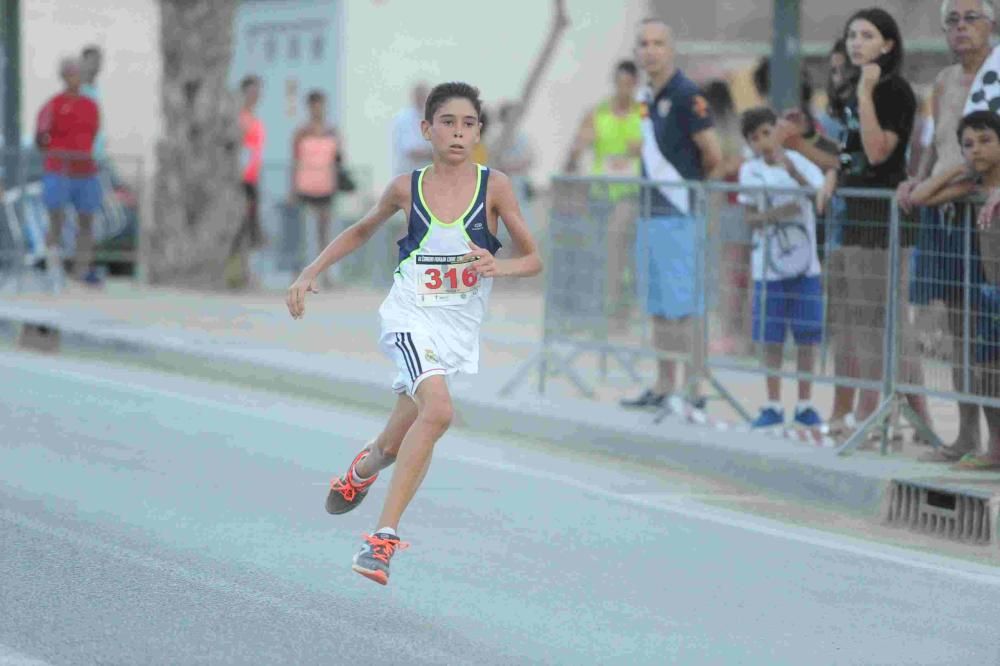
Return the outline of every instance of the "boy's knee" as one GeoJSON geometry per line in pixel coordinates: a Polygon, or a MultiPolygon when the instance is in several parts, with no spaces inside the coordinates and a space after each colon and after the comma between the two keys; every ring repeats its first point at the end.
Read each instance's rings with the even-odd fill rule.
{"type": "Polygon", "coordinates": [[[438,404],[428,405],[422,412],[420,417],[425,423],[442,431],[446,430],[451,425],[454,414],[452,405],[448,403],[438,404]]]}

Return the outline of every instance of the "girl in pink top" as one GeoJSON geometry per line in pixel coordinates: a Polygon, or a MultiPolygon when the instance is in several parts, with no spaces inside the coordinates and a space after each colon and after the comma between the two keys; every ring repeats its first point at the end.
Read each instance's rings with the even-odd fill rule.
{"type": "Polygon", "coordinates": [[[336,129],[326,123],[326,101],[324,93],[314,90],[307,95],[307,102],[310,116],[308,122],[298,129],[293,136],[290,202],[294,204],[303,204],[316,215],[319,247],[325,247],[329,242],[329,231],[333,198],[338,190],[338,180],[337,161],[342,158],[336,129]]]}

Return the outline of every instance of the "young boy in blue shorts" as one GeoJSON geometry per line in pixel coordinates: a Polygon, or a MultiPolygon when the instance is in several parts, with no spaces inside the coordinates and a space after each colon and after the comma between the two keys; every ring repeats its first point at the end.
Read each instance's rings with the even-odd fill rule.
{"type": "MultiPolygon", "coordinates": [[[[781,369],[785,339],[790,327],[797,347],[797,371],[808,375],[814,371],[816,345],[822,341],[824,312],[820,268],[817,252],[815,215],[810,197],[800,193],[789,193],[788,189],[817,188],[823,185],[823,175],[820,169],[797,152],[783,149],[776,131],[777,115],[769,108],[754,108],[742,114],[741,131],[756,156],[742,165],[739,174],[739,184],[750,189],[738,196],[745,209],[745,220],[753,229],[752,275],[754,282],[752,317],[754,342],[764,344],[766,367],[775,373],[781,369]]],[[[781,399],[781,377],[770,373],[766,380],[768,402],[751,425],[755,430],[784,428],[785,420],[781,399]]],[[[811,404],[812,381],[800,379],[798,383],[798,400],[793,419],[794,427],[818,430],[823,422],[811,404]]]]}
{"type": "Polygon", "coordinates": [[[317,279],[330,267],[366,243],[386,220],[400,210],[407,216],[407,235],[398,241],[399,253],[392,286],[379,311],[382,350],[396,363],[397,373],[391,389],[399,396],[383,430],[355,456],[344,474],[333,479],[325,502],[330,514],[344,514],[360,505],[382,470],[396,464],[375,530],[366,539],[352,561],[352,570],[383,585],[388,584],[390,560],[396,551],[406,546],[397,534],[400,519],[428,471],[434,446],[450,426],[453,412],[448,377],[458,372],[477,373],[479,356],[479,334],[494,279],[536,275],[543,268],[536,245],[523,217],[509,177],[473,161],[473,149],[480,139],[482,109],[478,88],[459,82],[437,85],[427,98],[421,132],[434,151],[431,165],[394,177],[373,209],[329,244],[289,288],[286,301],[290,314],[297,319],[304,315],[306,294],[315,293],[317,279]],[[498,225],[502,222],[514,243],[513,257],[499,259],[498,225]]]}

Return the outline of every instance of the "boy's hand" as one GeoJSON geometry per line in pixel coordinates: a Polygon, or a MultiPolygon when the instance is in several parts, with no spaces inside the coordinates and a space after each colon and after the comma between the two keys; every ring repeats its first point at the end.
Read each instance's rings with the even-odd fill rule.
{"type": "Polygon", "coordinates": [[[913,191],[919,182],[915,177],[904,181],[898,186],[896,194],[899,206],[904,213],[908,213],[911,211],[913,204],[910,198],[913,191]]]}
{"type": "Polygon", "coordinates": [[[472,261],[472,266],[478,275],[485,277],[495,277],[499,275],[496,259],[489,251],[478,247],[475,243],[469,241],[470,252],[462,258],[472,261]]]}
{"type": "Polygon", "coordinates": [[[987,200],[983,206],[980,212],[977,220],[977,224],[980,230],[987,230],[991,228],[995,217],[1000,209],[1000,189],[994,189],[990,194],[987,200]]]}
{"type": "Polygon", "coordinates": [[[293,319],[299,319],[304,316],[305,306],[305,298],[307,293],[319,293],[315,283],[315,279],[301,274],[298,279],[289,287],[286,297],[286,304],[293,319]]]}

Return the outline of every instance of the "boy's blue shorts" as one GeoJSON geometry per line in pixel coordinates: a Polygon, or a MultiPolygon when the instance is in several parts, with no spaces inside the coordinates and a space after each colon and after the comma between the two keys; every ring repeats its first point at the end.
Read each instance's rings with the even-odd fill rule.
{"type": "Polygon", "coordinates": [[[812,345],[821,343],[823,335],[824,307],[821,280],[819,276],[804,276],[782,280],[755,281],[752,314],[752,335],[754,341],[769,344],[782,344],[786,341],[787,331],[790,327],[797,345],[812,345]],[[761,303],[762,298],[765,302],[763,321],[761,303]]]}

